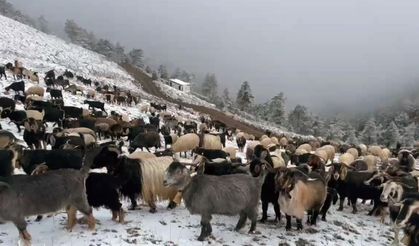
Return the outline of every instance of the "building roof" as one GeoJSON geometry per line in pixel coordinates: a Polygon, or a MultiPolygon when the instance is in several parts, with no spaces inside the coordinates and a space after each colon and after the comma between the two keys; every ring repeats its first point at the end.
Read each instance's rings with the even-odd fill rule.
{"type": "Polygon", "coordinates": [[[169,80],[177,84],[184,86],[189,86],[190,84],[190,83],[182,81],[183,80],[175,79],[171,79],[169,80]]]}

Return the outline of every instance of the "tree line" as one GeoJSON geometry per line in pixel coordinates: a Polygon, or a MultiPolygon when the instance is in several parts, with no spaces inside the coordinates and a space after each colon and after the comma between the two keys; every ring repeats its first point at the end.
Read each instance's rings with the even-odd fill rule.
{"type": "MultiPolygon", "coordinates": [[[[233,111],[236,109],[253,115],[258,119],[272,123],[289,131],[304,135],[312,135],[318,137],[322,137],[327,140],[342,141],[352,144],[364,143],[367,144],[383,144],[389,147],[394,147],[398,144],[409,147],[413,146],[419,138],[419,96],[415,96],[408,98],[404,98],[404,104],[397,107],[390,107],[384,114],[382,110],[370,113],[367,117],[358,115],[357,118],[347,119],[340,117],[321,117],[309,111],[307,107],[303,105],[297,105],[288,112],[285,110],[286,102],[285,94],[282,91],[270,99],[263,103],[255,103],[248,80],[242,83],[237,93],[235,98],[231,98],[229,90],[226,87],[219,96],[218,93],[218,83],[215,74],[207,74],[203,80],[200,92],[208,98],[212,102],[216,104],[218,108],[233,111]]],[[[417,89],[418,93],[412,95],[419,95],[419,87],[417,89]]]]}

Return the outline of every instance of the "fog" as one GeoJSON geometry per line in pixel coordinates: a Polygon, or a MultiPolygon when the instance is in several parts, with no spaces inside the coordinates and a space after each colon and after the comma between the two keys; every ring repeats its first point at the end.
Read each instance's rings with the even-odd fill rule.
{"type": "Polygon", "coordinates": [[[243,80],[249,81],[257,101],[262,102],[282,91],[286,94],[289,108],[298,103],[306,105],[315,112],[326,113],[345,110],[352,111],[362,111],[394,99],[394,91],[405,91],[411,86],[419,83],[419,0],[394,1],[390,0],[285,0],[214,0],[210,1],[192,0],[121,0],[117,1],[103,0],[39,0],[35,1],[21,0],[8,0],[27,14],[34,16],[44,15],[56,30],[62,30],[65,19],[73,19],[82,26],[95,32],[96,36],[118,41],[127,48],[138,47],[143,49],[150,64],[165,64],[172,68],[179,67],[198,74],[215,73],[219,82],[220,91],[225,87],[235,94],[243,80]]]}

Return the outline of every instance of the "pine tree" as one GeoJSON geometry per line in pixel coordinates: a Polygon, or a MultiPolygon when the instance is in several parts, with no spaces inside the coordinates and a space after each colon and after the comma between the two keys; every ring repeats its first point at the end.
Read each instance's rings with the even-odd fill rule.
{"type": "Polygon", "coordinates": [[[415,144],[415,135],[416,127],[417,127],[415,123],[412,123],[405,127],[404,132],[403,138],[404,146],[407,147],[413,147],[415,144]]]}
{"type": "Polygon", "coordinates": [[[153,71],[152,74],[152,80],[158,80],[158,76],[157,72],[153,71]]]}
{"type": "Polygon", "coordinates": [[[124,63],[128,61],[128,57],[125,53],[124,47],[118,43],[116,43],[114,50],[113,57],[112,55],[111,60],[115,61],[117,63],[124,63]]]}
{"type": "Polygon", "coordinates": [[[311,117],[308,113],[308,111],[306,107],[301,105],[296,105],[296,106],[289,114],[288,119],[288,123],[291,128],[297,133],[305,135],[309,135],[313,133],[312,128],[312,121],[311,117]]]}
{"type": "Polygon", "coordinates": [[[129,63],[135,66],[142,68],[144,66],[143,57],[143,50],[141,49],[133,49],[128,53],[128,57],[129,63]]]}
{"type": "Polygon", "coordinates": [[[394,121],[397,126],[401,128],[404,128],[408,126],[410,121],[408,114],[405,112],[401,112],[400,114],[395,117],[394,121]]]}
{"type": "Polygon", "coordinates": [[[171,76],[171,78],[178,79],[180,79],[183,80],[179,77],[181,77],[181,73],[182,73],[180,69],[181,68],[176,68],[173,72],[171,76]]]}
{"type": "Polygon", "coordinates": [[[361,138],[363,142],[364,143],[368,145],[375,144],[377,144],[377,140],[378,136],[376,123],[374,118],[370,118],[366,123],[362,132],[361,133],[361,138]]]}
{"type": "Polygon", "coordinates": [[[326,132],[327,132],[325,128],[325,124],[323,120],[319,117],[315,117],[313,120],[312,131],[313,131],[313,135],[317,137],[321,136],[324,137],[326,136],[326,132]]]}
{"type": "Polygon", "coordinates": [[[183,70],[182,71],[179,77],[180,79],[186,82],[191,82],[194,77],[194,75],[193,74],[189,74],[187,71],[183,70]]]}
{"type": "Polygon", "coordinates": [[[145,70],[147,74],[148,72],[148,74],[152,73],[152,71],[151,67],[147,66],[146,66],[145,70]]]}
{"type": "Polygon", "coordinates": [[[254,97],[253,97],[249,83],[246,81],[242,83],[242,84],[236,98],[236,104],[238,108],[242,111],[250,111],[251,107],[252,106],[254,97]]]}
{"type": "Polygon", "coordinates": [[[95,50],[96,40],[94,34],[90,32],[90,33],[86,30],[77,25],[75,21],[71,20],[67,20],[65,24],[64,30],[71,42],[72,42],[83,47],[88,49],[95,50]]]}
{"type": "Polygon", "coordinates": [[[164,79],[168,79],[169,76],[168,75],[167,69],[164,65],[160,65],[158,69],[158,72],[160,76],[160,78],[164,79]]]}
{"type": "Polygon", "coordinates": [[[335,118],[331,120],[330,120],[328,124],[327,137],[327,139],[336,141],[343,140],[345,136],[345,129],[346,127],[344,123],[339,118],[335,118]]]}
{"type": "Polygon", "coordinates": [[[229,91],[226,87],[223,91],[222,96],[222,100],[225,108],[229,109],[231,108],[233,103],[232,102],[232,101],[230,97],[229,91]]]}
{"type": "Polygon", "coordinates": [[[281,91],[280,93],[272,98],[269,103],[268,113],[269,115],[269,121],[270,121],[278,125],[283,125],[285,122],[285,100],[286,100],[284,95],[281,91]]]}
{"type": "Polygon", "coordinates": [[[100,54],[104,55],[106,57],[110,58],[114,56],[114,50],[115,48],[113,44],[109,41],[105,39],[99,39],[95,46],[95,51],[100,54]]]}
{"type": "Polygon", "coordinates": [[[356,145],[360,144],[359,143],[359,141],[356,135],[356,133],[355,129],[353,129],[349,131],[347,135],[346,143],[356,145]]]}
{"type": "Polygon", "coordinates": [[[50,31],[48,26],[48,22],[47,21],[43,15],[41,15],[37,20],[37,24],[38,30],[42,31],[43,32],[48,34],[50,31]]]}
{"type": "Polygon", "coordinates": [[[400,135],[398,127],[395,123],[394,121],[391,121],[386,131],[383,132],[383,143],[387,145],[388,147],[392,147],[392,148],[396,147],[397,143],[400,142],[400,135]]]}
{"type": "Polygon", "coordinates": [[[206,74],[204,81],[202,84],[201,90],[202,94],[208,98],[212,101],[215,102],[216,100],[218,88],[218,83],[215,74],[206,74]]]}

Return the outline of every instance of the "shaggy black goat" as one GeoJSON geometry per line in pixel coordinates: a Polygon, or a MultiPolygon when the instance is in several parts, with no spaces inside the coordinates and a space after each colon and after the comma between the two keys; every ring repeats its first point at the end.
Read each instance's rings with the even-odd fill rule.
{"type": "MultiPolygon", "coordinates": [[[[260,198],[262,202],[262,217],[260,221],[263,223],[267,220],[267,212],[269,203],[273,204],[276,217],[275,216],[275,221],[279,221],[281,217],[280,209],[278,201],[279,193],[275,188],[275,176],[276,174],[273,169],[272,171],[268,172],[265,177],[263,181],[260,198]]],[[[260,176],[264,162],[266,162],[273,166],[273,162],[271,157],[268,151],[261,145],[257,145],[254,149],[254,159],[250,163],[250,171],[253,176],[256,177],[260,176]]]]}

